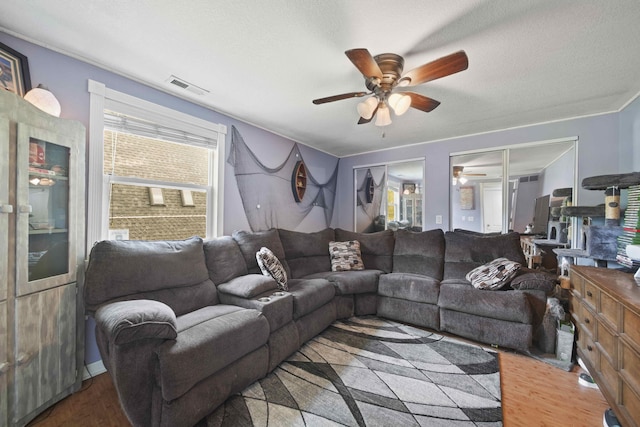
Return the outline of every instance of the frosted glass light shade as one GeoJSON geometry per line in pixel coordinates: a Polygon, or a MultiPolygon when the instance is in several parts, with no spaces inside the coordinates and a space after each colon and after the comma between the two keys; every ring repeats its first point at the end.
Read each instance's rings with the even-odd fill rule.
{"type": "Polygon", "coordinates": [[[468,179],[464,177],[460,177],[459,179],[458,177],[459,182],[464,185],[468,180],[466,180],[468,179]]]}
{"type": "Polygon", "coordinates": [[[61,107],[56,97],[43,85],[39,84],[36,88],[31,89],[24,97],[24,99],[43,111],[54,116],[59,117],[61,113],[61,107]]]}
{"type": "Polygon", "coordinates": [[[409,108],[411,104],[411,97],[405,94],[394,93],[389,96],[388,101],[389,105],[394,111],[396,115],[400,116],[405,113],[409,108]]]}
{"type": "Polygon", "coordinates": [[[390,112],[388,107],[383,103],[381,102],[379,106],[377,111],[375,125],[378,126],[386,126],[392,123],[390,116],[390,112]]]}
{"type": "Polygon", "coordinates": [[[357,105],[357,110],[360,116],[365,119],[369,120],[372,116],[374,111],[378,104],[378,99],[374,96],[373,96],[362,102],[357,105]]]}

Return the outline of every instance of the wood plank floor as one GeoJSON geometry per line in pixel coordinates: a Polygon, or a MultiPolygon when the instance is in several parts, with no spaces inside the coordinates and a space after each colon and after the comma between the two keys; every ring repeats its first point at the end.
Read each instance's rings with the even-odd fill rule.
{"type": "MultiPolygon", "coordinates": [[[[526,356],[500,351],[501,380],[504,426],[508,427],[525,426],[574,426],[578,427],[601,426],[603,411],[609,407],[599,390],[587,388],[578,384],[578,375],[581,370],[578,366],[571,372],[566,372],[526,356]]],[[[96,427],[125,426],[130,425],[120,408],[117,396],[110,377],[105,373],[84,382],[82,390],[68,397],[39,416],[29,424],[37,427],[69,426],[96,427]]]]}

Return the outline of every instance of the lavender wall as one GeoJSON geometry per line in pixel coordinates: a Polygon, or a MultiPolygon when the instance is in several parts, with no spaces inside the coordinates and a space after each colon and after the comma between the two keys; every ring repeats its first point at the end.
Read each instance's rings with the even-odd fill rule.
{"type": "MultiPolygon", "coordinates": [[[[43,83],[56,95],[62,107],[61,117],[80,121],[89,129],[89,94],[87,88],[89,79],[103,83],[109,88],[209,121],[226,125],[228,129],[227,144],[230,145],[230,133],[232,124],[237,127],[247,144],[267,166],[282,164],[295,142],[192,103],[97,67],[0,32],[0,42],[27,56],[29,64],[32,86],[43,83]]],[[[233,173],[233,168],[226,164],[225,175],[224,234],[230,234],[233,230],[249,229],[233,173]]],[[[336,167],[337,158],[300,144],[300,150],[312,175],[322,182],[326,181],[336,167]]],[[[85,360],[88,365],[101,359],[95,341],[93,318],[86,322],[85,341],[85,360]]],[[[320,212],[314,213],[296,229],[307,231],[315,231],[326,227],[324,217],[320,212]]]]}
{"type": "MultiPolygon", "coordinates": [[[[578,178],[580,183],[583,178],[596,175],[616,173],[620,168],[619,162],[621,157],[630,155],[634,148],[633,144],[623,144],[618,142],[619,125],[618,114],[612,113],[598,116],[530,126],[475,135],[387,150],[343,158],[340,162],[337,203],[339,209],[336,220],[339,227],[349,229],[353,228],[353,186],[350,180],[353,167],[359,165],[381,163],[419,157],[426,157],[426,179],[424,188],[425,200],[425,229],[438,228],[449,229],[449,155],[453,152],[533,142],[538,142],[570,137],[578,137],[579,141],[578,159],[579,163],[578,178]],[[434,224],[436,215],[443,215],[443,225],[434,224]]],[[[602,203],[601,193],[579,189],[580,204],[593,205],[602,203]]],[[[640,121],[640,112],[636,111],[633,120],[640,121]]],[[[640,133],[636,128],[635,139],[640,138],[640,133]]]]}
{"type": "Polygon", "coordinates": [[[620,148],[620,172],[625,172],[640,171],[640,97],[638,97],[625,108],[619,115],[619,126],[620,130],[619,134],[620,148]]]}

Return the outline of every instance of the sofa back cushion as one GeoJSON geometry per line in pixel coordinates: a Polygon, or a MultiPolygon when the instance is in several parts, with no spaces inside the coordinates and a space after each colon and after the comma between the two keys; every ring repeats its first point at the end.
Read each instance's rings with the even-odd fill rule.
{"type": "Polygon", "coordinates": [[[180,241],[100,241],[92,248],[85,277],[84,296],[86,309],[92,313],[102,304],[106,302],[139,299],[147,299],[163,302],[179,315],[210,305],[218,303],[217,290],[209,278],[209,273],[206,266],[202,239],[195,237],[180,241]]]}
{"type": "Polygon", "coordinates": [[[248,272],[243,255],[236,241],[230,236],[224,236],[205,241],[204,246],[205,260],[209,272],[209,276],[216,286],[229,281],[237,277],[248,274],[248,272]]]}
{"type": "Polygon", "coordinates": [[[415,232],[404,230],[398,230],[395,234],[395,245],[393,255],[393,272],[420,274],[439,280],[443,278],[445,248],[444,233],[440,228],[427,231],[419,232],[415,232]]]}
{"type": "Polygon", "coordinates": [[[292,231],[280,229],[278,231],[285,254],[285,258],[291,273],[290,277],[294,279],[321,272],[331,271],[331,264],[329,252],[329,242],[335,240],[335,233],[333,229],[329,228],[317,232],[309,233],[292,231]]]}
{"type": "Polygon", "coordinates": [[[475,268],[501,257],[521,264],[526,265],[524,254],[521,247],[519,233],[515,232],[497,235],[479,235],[463,232],[445,232],[445,249],[444,280],[461,280],[466,281],[465,277],[467,273],[475,268]]]}
{"type": "Polygon", "coordinates": [[[256,254],[262,247],[266,247],[276,256],[283,266],[286,272],[288,277],[291,277],[288,265],[285,260],[285,253],[277,229],[270,229],[270,230],[254,232],[240,231],[236,231],[231,235],[238,245],[243,256],[248,273],[253,274],[262,274],[257,262],[256,254]]]}
{"type": "Polygon", "coordinates": [[[339,228],[335,230],[335,241],[349,241],[356,240],[360,242],[360,246],[363,262],[365,269],[377,269],[389,274],[392,270],[393,264],[394,240],[394,236],[393,231],[388,230],[372,233],[360,233],[344,230],[339,228]]]}

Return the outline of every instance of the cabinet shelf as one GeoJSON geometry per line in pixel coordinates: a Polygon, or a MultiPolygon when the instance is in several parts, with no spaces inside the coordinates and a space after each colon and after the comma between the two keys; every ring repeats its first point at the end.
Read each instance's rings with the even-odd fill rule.
{"type": "Polygon", "coordinates": [[[295,202],[301,202],[304,196],[306,190],[307,180],[307,172],[303,161],[298,161],[295,166],[293,171],[291,183],[292,183],[292,190],[295,202]]]}

